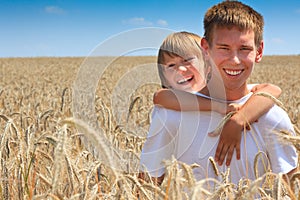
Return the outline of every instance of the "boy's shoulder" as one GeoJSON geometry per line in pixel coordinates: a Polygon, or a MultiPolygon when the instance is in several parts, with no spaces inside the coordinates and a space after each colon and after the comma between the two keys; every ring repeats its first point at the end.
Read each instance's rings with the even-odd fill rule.
{"type": "Polygon", "coordinates": [[[261,117],[258,121],[260,123],[269,129],[273,130],[275,129],[280,131],[281,130],[285,130],[289,131],[293,130],[293,126],[291,121],[289,117],[287,112],[282,108],[276,105],[274,105],[268,112],[261,117]]]}

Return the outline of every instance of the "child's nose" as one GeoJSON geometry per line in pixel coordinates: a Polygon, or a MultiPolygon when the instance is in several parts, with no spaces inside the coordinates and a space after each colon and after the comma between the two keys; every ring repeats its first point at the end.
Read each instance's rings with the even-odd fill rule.
{"type": "Polygon", "coordinates": [[[183,71],[187,71],[187,67],[182,65],[181,64],[178,68],[178,70],[183,71]]]}

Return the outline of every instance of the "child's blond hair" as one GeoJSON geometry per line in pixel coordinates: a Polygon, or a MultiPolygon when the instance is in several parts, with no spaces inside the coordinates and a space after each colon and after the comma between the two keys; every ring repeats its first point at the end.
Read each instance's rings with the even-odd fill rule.
{"type": "MultiPolygon", "coordinates": [[[[179,56],[183,58],[186,58],[192,55],[197,56],[197,57],[200,61],[203,60],[203,55],[202,50],[200,46],[201,41],[201,37],[196,34],[184,31],[180,32],[176,32],[171,34],[167,36],[160,47],[158,54],[157,63],[159,75],[161,80],[161,84],[163,88],[167,88],[166,77],[165,79],[164,73],[165,55],[167,55],[171,57],[175,57],[179,56]]],[[[206,66],[205,65],[202,61],[203,66],[199,66],[200,68],[204,68],[206,66]]],[[[199,71],[203,71],[205,69],[199,69],[199,71]]]]}

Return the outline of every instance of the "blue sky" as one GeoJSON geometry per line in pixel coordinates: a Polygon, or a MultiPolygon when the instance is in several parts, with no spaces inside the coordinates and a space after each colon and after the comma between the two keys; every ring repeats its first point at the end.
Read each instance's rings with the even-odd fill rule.
{"type": "MultiPolygon", "coordinates": [[[[176,31],[180,31],[184,30],[194,32],[203,36],[203,31],[202,22],[205,11],[214,4],[221,2],[216,0],[120,0],[79,0],[0,0],[0,24],[1,28],[0,41],[0,57],[24,57],[47,56],[85,56],[90,55],[92,51],[104,42],[119,36],[126,32],[147,27],[155,27],[168,30],[176,31]]],[[[265,18],[265,55],[281,55],[300,54],[300,0],[290,0],[286,1],[278,0],[244,0],[243,2],[251,6],[260,12],[265,18]]],[[[116,50],[119,46],[115,44],[109,47],[116,50]]],[[[124,44],[132,42],[124,39],[124,44]]],[[[144,39],[150,39],[145,34],[144,39]]]]}

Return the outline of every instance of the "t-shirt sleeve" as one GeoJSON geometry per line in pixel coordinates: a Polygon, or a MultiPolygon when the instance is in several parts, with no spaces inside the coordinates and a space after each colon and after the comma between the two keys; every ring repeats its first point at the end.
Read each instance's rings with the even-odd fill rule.
{"type": "Polygon", "coordinates": [[[163,160],[170,160],[176,149],[177,131],[178,130],[176,120],[173,116],[177,114],[177,112],[158,107],[155,107],[152,114],[152,118],[147,137],[143,147],[140,159],[140,171],[147,172],[153,177],[159,177],[165,173],[164,165],[163,160]]]}
{"type": "Polygon", "coordinates": [[[271,164],[273,173],[287,173],[296,168],[298,161],[298,157],[297,152],[293,144],[290,143],[278,135],[280,131],[284,131],[294,136],[295,132],[292,124],[286,112],[277,106],[275,106],[270,113],[269,111],[265,117],[269,120],[266,120],[267,124],[264,124],[264,129],[266,134],[264,136],[266,142],[266,146],[271,164]]]}
{"type": "Polygon", "coordinates": [[[255,86],[260,85],[258,84],[247,84],[247,87],[250,92],[255,86]]]}

